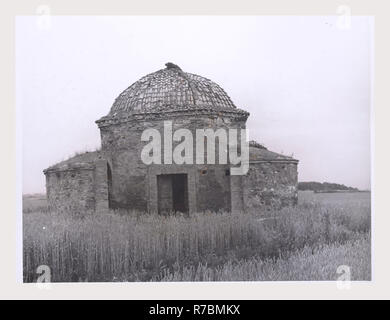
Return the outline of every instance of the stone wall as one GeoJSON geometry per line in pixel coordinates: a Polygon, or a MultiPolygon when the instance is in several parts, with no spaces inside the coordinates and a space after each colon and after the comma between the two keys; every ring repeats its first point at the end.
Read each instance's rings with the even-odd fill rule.
{"type": "MultiPolygon", "coordinates": [[[[143,211],[156,211],[157,198],[155,192],[156,177],[151,177],[150,166],[143,164],[141,157],[141,151],[148,142],[141,142],[141,136],[144,130],[151,128],[159,130],[162,140],[162,146],[161,153],[163,162],[164,148],[164,120],[172,121],[172,132],[182,128],[190,130],[194,138],[194,160],[195,162],[196,129],[205,129],[209,128],[215,130],[222,128],[226,129],[233,128],[240,129],[245,127],[246,118],[237,118],[233,116],[206,115],[202,116],[195,114],[184,116],[168,118],[158,118],[150,116],[138,119],[134,117],[126,121],[114,123],[100,123],[102,146],[102,153],[109,163],[112,174],[111,207],[116,208],[125,208],[143,211]]],[[[160,172],[171,173],[187,173],[190,166],[193,170],[187,183],[194,185],[189,186],[189,192],[195,191],[196,203],[191,205],[191,199],[189,199],[190,211],[219,210],[230,210],[231,206],[230,189],[230,178],[226,173],[227,166],[189,165],[163,164],[153,166],[156,176],[160,172]]],[[[218,164],[218,146],[216,152],[216,160],[218,164]]],[[[173,150],[179,142],[173,142],[173,150]]]]}
{"type": "Polygon", "coordinates": [[[267,207],[279,208],[285,206],[293,205],[297,204],[298,198],[298,184],[297,161],[258,161],[260,162],[250,163],[249,173],[243,177],[242,184],[244,190],[243,194],[245,209],[249,211],[267,207]]]}
{"type": "Polygon", "coordinates": [[[158,176],[161,175],[183,174],[187,174],[188,190],[188,210],[190,214],[197,211],[196,204],[196,192],[197,194],[196,186],[196,182],[197,170],[196,166],[192,165],[178,165],[174,164],[168,165],[153,165],[148,166],[148,171],[147,175],[148,181],[147,187],[148,205],[148,211],[152,213],[158,213],[158,200],[159,196],[158,189],[158,176]]]}
{"type": "Polygon", "coordinates": [[[229,166],[215,165],[209,165],[203,167],[198,170],[197,181],[197,211],[201,212],[209,210],[214,212],[221,211],[231,212],[231,206],[230,173],[229,166]]]}

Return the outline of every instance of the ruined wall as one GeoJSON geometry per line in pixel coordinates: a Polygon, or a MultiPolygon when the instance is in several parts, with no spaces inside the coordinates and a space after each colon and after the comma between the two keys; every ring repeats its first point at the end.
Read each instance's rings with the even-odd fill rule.
{"type": "MultiPolygon", "coordinates": [[[[150,202],[157,202],[154,185],[157,181],[149,179],[149,167],[142,162],[141,151],[148,142],[141,142],[141,136],[144,130],[151,128],[158,130],[162,139],[161,143],[162,165],[153,165],[156,175],[158,171],[157,167],[161,167],[160,171],[165,173],[164,167],[169,167],[173,173],[187,173],[189,166],[194,168],[196,172],[188,181],[190,190],[195,190],[196,198],[196,206],[191,207],[189,211],[220,210],[230,210],[231,203],[230,192],[230,178],[226,174],[225,166],[220,166],[196,165],[170,165],[164,164],[164,121],[172,121],[172,132],[182,128],[190,130],[194,138],[193,145],[194,160],[195,162],[196,129],[241,128],[245,128],[246,119],[236,119],[232,117],[213,116],[207,115],[201,116],[195,114],[191,116],[179,116],[167,119],[150,116],[131,119],[125,122],[106,125],[100,125],[102,144],[102,152],[110,165],[112,176],[111,198],[110,202],[113,207],[126,208],[144,211],[155,211],[155,204],[150,202]],[[203,172],[206,166],[206,173],[203,172]]],[[[179,142],[173,142],[173,150],[179,142]]],[[[218,164],[218,157],[216,152],[216,160],[218,164]]],[[[218,153],[218,143],[216,148],[218,153]]]]}
{"type": "Polygon", "coordinates": [[[244,193],[243,194],[245,209],[249,211],[267,207],[279,208],[285,206],[297,204],[298,198],[298,184],[297,161],[261,161],[263,162],[250,163],[249,173],[243,177],[242,181],[244,193]]]}
{"type": "Polygon", "coordinates": [[[49,209],[52,211],[58,211],[76,214],[81,214],[87,211],[95,211],[94,173],[94,167],[88,168],[79,168],[46,172],[46,185],[49,209]]]}

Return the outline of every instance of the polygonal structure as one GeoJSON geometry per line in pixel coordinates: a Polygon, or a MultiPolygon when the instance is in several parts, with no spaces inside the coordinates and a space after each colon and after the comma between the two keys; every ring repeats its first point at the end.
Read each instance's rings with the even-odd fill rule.
{"type": "Polygon", "coordinates": [[[96,121],[101,133],[101,150],[78,155],[45,170],[48,202],[52,210],[92,211],[103,212],[110,208],[119,208],[163,214],[176,211],[188,213],[207,211],[245,211],[264,206],[279,206],[295,204],[297,200],[297,160],[270,151],[255,142],[249,143],[249,171],[243,175],[231,175],[232,164],[218,161],[219,145],[216,141],[216,163],[207,163],[207,146],[209,142],[204,136],[204,150],[203,161],[195,161],[197,129],[211,129],[216,133],[220,128],[227,132],[232,129],[245,129],[249,113],[236,107],[224,90],[212,81],[200,76],[184,72],[177,66],[168,62],[165,68],[145,76],[121,93],[115,101],[108,115],[96,121]],[[166,152],[174,148],[183,141],[174,138],[173,133],[183,128],[192,134],[194,159],[193,163],[178,164],[164,156],[166,152]],[[147,141],[142,137],[143,133],[151,129],[161,134],[161,162],[147,164],[141,156],[147,141]]]}

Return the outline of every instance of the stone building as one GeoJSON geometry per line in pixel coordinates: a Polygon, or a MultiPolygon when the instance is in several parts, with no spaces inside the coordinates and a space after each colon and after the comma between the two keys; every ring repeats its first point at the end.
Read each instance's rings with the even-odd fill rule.
{"type": "MultiPolygon", "coordinates": [[[[142,133],[147,129],[156,129],[164,137],[164,123],[169,120],[174,131],[183,128],[190,130],[195,135],[195,131],[200,128],[221,129],[245,129],[249,113],[236,107],[223,89],[209,79],[193,74],[184,72],[177,66],[168,62],[165,68],[145,76],[130,86],[117,97],[108,115],[96,121],[101,133],[101,151],[79,154],[44,170],[46,177],[47,197],[51,210],[86,211],[103,212],[110,208],[120,208],[161,214],[178,211],[188,213],[207,211],[239,211],[243,212],[265,206],[278,206],[297,204],[297,167],[298,161],[290,157],[272,152],[256,142],[249,143],[249,171],[244,175],[230,175],[232,165],[224,163],[206,164],[146,164],[141,159],[141,152],[146,143],[141,140],[142,133]]],[[[163,141],[162,155],[165,145],[163,141]]]]}

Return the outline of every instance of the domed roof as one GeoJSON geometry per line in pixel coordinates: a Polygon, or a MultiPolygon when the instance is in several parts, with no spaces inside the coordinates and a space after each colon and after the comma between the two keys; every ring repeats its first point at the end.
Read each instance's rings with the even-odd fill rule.
{"type": "Polygon", "coordinates": [[[172,63],[167,63],[166,68],[147,75],[143,77],[125,90],[116,98],[108,116],[118,116],[122,114],[131,114],[164,112],[184,110],[203,109],[207,109],[216,111],[220,110],[224,110],[232,112],[248,113],[237,108],[224,90],[218,85],[210,80],[200,76],[182,71],[180,67],[172,63]]]}

